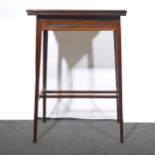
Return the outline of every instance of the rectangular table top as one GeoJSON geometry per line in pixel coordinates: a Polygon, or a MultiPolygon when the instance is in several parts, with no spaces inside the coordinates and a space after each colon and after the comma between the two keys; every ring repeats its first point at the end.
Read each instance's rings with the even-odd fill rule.
{"type": "Polygon", "coordinates": [[[29,14],[28,15],[44,16],[63,16],[61,17],[66,16],[72,16],[70,17],[74,16],[87,17],[91,17],[91,16],[95,17],[110,16],[125,16],[127,12],[126,10],[51,10],[35,9],[29,9],[25,11],[29,14]]]}

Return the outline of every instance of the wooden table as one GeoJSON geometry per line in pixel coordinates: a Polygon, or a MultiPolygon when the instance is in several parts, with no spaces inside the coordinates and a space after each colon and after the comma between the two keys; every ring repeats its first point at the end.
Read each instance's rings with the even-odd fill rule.
{"type": "Polygon", "coordinates": [[[126,15],[127,11],[123,10],[32,10],[27,10],[28,15],[35,15],[37,19],[36,26],[36,63],[35,94],[34,127],[33,142],[35,143],[37,140],[38,113],[38,102],[39,98],[43,98],[43,122],[47,121],[46,120],[46,98],[115,98],[117,101],[117,120],[120,125],[120,141],[122,144],[124,140],[123,131],[123,123],[122,100],[122,82],[121,51],[121,36],[120,17],[126,15]],[[81,31],[85,31],[89,30],[94,31],[114,31],[115,58],[116,82],[116,90],[106,90],[102,91],[96,90],[97,91],[91,90],[82,91],[80,90],[46,90],[47,84],[47,49],[48,31],[55,31],[60,31],[81,31]],[[41,52],[41,47],[42,31],[43,33],[43,88],[42,92],[39,92],[39,83],[41,52]]]}

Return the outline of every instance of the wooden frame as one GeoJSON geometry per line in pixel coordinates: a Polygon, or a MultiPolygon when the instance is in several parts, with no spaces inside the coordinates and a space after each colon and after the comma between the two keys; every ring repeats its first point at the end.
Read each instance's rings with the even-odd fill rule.
{"type": "Polygon", "coordinates": [[[127,12],[124,10],[66,10],[27,10],[28,15],[34,15],[37,17],[36,28],[36,71],[35,76],[36,74],[35,85],[35,97],[34,120],[34,127],[33,142],[36,143],[37,139],[38,115],[38,102],[39,98],[43,98],[43,122],[46,122],[46,98],[116,98],[117,102],[117,120],[120,124],[120,141],[122,144],[124,140],[123,131],[123,119],[122,96],[122,76],[121,53],[121,35],[120,16],[125,16],[127,12]],[[115,58],[116,82],[116,90],[106,91],[108,90],[102,91],[94,91],[88,90],[84,91],[78,90],[71,91],[71,90],[57,90],[52,91],[50,90],[46,90],[47,80],[47,50],[48,31],[56,31],[54,30],[61,31],[65,31],[67,30],[72,31],[76,30],[81,31],[86,31],[90,30],[95,31],[101,30],[102,31],[109,30],[114,31],[115,58]],[[43,32],[43,88],[42,92],[39,92],[40,68],[41,50],[41,46],[42,30],[43,32]]]}

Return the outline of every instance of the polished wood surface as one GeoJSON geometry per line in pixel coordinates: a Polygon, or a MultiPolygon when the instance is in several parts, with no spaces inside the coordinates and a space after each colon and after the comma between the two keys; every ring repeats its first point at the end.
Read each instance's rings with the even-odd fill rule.
{"type": "Polygon", "coordinates": [[[54,31],[69,31],[67,30],[78,31],[76,30],[82,31],[86,30],[92,31],[97,30],[95,31],[104,30],[114,30],[116,29],[118,24],[119,24],[119,18],[121,17],[116,17],[112,20],[104,19],[104,18],[96,20],[97,19],[50,19],[38,18],[39,21],[41,25],[41,29],[43,30],[54,31]]]}
{"type": "Polygon", "coordinates": [[[29,9],[27,10],[26,10],[28,14],[29,15],[44,16],[62,16],[60,17],[69,16],[77,16],[79,17],[84,16],[88,16],[92,17],[93,16],[125,16],[127,12],[126,10],[50,10],[34,9],[29,9]]]}
{"type": "MultiPolygon", "coordinates": [[[[47,84],[47,60],[48,54],[47,56],[48,42],[48,31],[44,31],[43,36],[44,37],[43,40],[43,89],[46,90],[47,84]]],[[[46,122],[46,96],[44,95],[46,95],[43,91],[44,96],[43,99],[43,122],[46,122]]]]}
{"type": "Polygon", "coordinates": [[[126,10],[31,10],[27,10],[28,15],[35,15],[37,19],[36,28],[36,61],[35,96],[34,119],[34,127],[33,142],[35,143],[37,140],[38,115],[38,104],[39,98],[43,98],[43,122],[47,121],[46,120],[46,98],[115,98],[117,102],[117,120],[120,125],[120,142],[122,143],[124,142],[123,129],[123,117],[122,94],[122,81],[121,48],[121,31],[120,20],[121,20],[120,16],[125,16],[127,12],[126,10]],[[56,30],[63,31],[67,30],[72,31],[76,30],[80,31],[95,30],[99,30],[103,31],[110,30],[114,32],[115,67],[116,73],[116,90],[106,90],[102,91],[94,90],[47,90],[47,59],[48,55],[47,50],[48,44],[48,31],[54,31],[56,30]],[[43,89],[40,93],[39,91],[40,68],[41,58],[41,40],[42,30],[43,32],[43,89]]]}

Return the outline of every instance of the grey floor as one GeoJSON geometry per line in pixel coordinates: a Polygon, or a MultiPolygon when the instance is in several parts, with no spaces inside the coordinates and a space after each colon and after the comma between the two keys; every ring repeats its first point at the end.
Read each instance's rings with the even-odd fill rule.
{"type": "Polygon", "coordinates": [[[55,120],[48,120],[45,124],[39,119],[39,127],[38,140],[37,144],[32,144],[32,133],[33,121],[0,121],[0,155],[61,155],[155,155],[155,124],[147,123],[126,123],[124,127],[125,131],[125,143],[120,145],[119,140],[119,125],[115,121],[91,120],[62,119],[55,120]]]}

